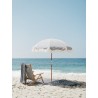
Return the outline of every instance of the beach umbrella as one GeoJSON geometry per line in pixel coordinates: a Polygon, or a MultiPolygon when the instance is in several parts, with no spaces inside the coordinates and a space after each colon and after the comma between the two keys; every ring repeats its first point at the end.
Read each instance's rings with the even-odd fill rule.
{"type": "MultiPolygon", "coordinates": [[[[40,42],[33,46],[32,51],[35,52],[47,52],[51,53],[51,62],[52,60],[52,53],[55,52],[64,52],[72,50],[72,47],[68,46],[65,42],[57,39],[47,39],[40,41],[40,42]]],[[[52,63],[51,65],[51,82],[52,80],[52,63]]]]}

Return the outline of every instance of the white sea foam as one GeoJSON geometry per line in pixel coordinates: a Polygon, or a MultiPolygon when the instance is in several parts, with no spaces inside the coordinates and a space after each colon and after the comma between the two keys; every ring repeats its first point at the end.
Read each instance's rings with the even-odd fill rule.
{"type": "Polygon", "coordinates": [[[12,71],[12,77],[19,77],[21,73],[21,71],[19,70],[15,71],[12,71]]]}
{"type": "MultiPolygon", "coordinates": [[[[53,70],[53,72],[52,72],[54,76],[58,76],[59,75],[63,76],[67,75],[65,76],[74,75],[74,76],[77,75],[79,76],[84,75],[85,77],[86,73],[76,73],[72,72],[70,73],[66,72],[62,72],[58,70],[53,70]]],[[[46,75],[49,75],[51,72],[51,70],[34,70],[34,74],[43,73],[46,75]]],[[[12,76],[15,77],[19,77],[21,73],[21,70],[15,70],[13,71],[12,72],[12,76]]]]}
{"type": "MultiPolygon", "coordinates": [[[[77,81],[83,80],[81,81],[86,81],[85,76],[86,78],[86,74],[84,73],[66,73],[58,71],[54,71],[53,69],[52,76],[52,80],[61,79],[74,80],[79,80],[77,81]]],[[[43,78],[45,82],[49,82],[51,78],[51,71],[49,70],[34,70],[34,74],[43,73],[45,74],[42,74],[43,78]]],[[[12,76],[13,78],[18,77],[18,79],[21,75],[21,70],[17,70],[19,71],[14,71],[12,72],[12,76]]]]}

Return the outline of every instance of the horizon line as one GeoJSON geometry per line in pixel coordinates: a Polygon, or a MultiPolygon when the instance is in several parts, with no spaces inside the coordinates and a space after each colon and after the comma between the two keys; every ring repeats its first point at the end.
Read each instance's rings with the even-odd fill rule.
{"type": "MultiPolygon", "coordinates": [[[[32,58],[32,57],[29,58],[29,57],[17,57],[15,58],[15,57],[12,57],[12,59],[19,59],[20,58],[20,59],[50,59],[50,58],[41,58],[39,57],[39,58],[32,58]]],[[[76,57],[76,58],[79,58],[82,59],[82,58],[85,58],[86,59],[86,57],[76,57]]],[[[52,59],[62,59],[62,58],[52,58],[52,59]]],[[[63,58],[63,59],[67,59],[67,58],[63,58]]],[[[74,58],[74,57],[71,57],[74,58]]],[[[69,57],[68,57],[69,58],[69,57]]],[[[71,58],[70,59],[71,59],[71,58]]]]}

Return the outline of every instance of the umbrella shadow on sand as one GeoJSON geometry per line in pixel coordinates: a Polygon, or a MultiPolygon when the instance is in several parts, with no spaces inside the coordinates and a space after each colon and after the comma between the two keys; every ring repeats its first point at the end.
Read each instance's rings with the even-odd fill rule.
{"type": "Polygon", "coordinates": [[[29,86],[33,86],[44,85],[57,86],[64,88],[86,88],[86,82],[75,81],[60,79],[62,80],[55,80],[51,82],[45,83],[44,84],[40,82],[36,82],[35,84],[31,83],[26,84],[29,86]]]}
{"type": "Polygon", "coordinates": [[[56,80],[49,83],[48,84],[48,85],[57,86],[65,88],[86,88],[86,83],[84,82],[76,81],[66,80],[62,79],[60,80],[56,80]]]}

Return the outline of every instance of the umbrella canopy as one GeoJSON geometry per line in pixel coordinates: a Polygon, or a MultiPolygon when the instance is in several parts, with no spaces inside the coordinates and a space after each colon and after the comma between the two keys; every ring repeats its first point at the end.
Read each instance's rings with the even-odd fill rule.
{"type": "MultiPolygon", "coordinates": [[[[38,43],[34,46],[33,45],[32,51],[35,52],[50,52],[51,54],[51,61],[52,59],[52,53],[55,52],[64,52],[72,50],[72,48],[70,47],[64,42],[60,40],[56,39],[47,39],[43,40],[38,43]]],[[[51,82],[52,80],[52,63],[51,65],[51,82]]]]}
{"type": "Polygon", "coordinates": [[[60,40],[56,39],[45,39],[47,40],[43,40],[41,41],[32,48],[32,51],[39,52],[51,52],[51,53],[56,51],[57,52],[62,52],[72,50],[72,48],[66,45],[66,43],[60,40]]]}

